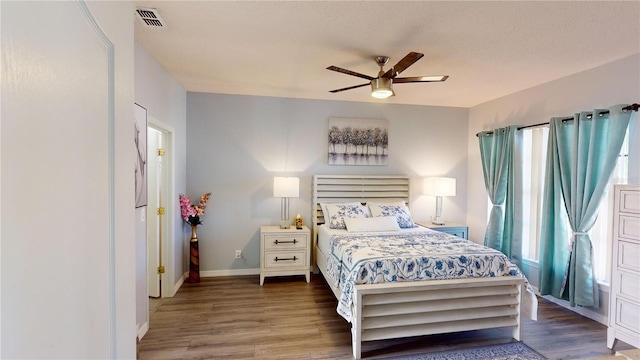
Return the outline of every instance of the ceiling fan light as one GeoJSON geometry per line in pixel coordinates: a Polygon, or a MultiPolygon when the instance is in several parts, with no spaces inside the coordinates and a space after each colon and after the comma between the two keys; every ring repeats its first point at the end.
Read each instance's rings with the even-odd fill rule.
{"type": "Polygon", "coordinates": [[[371,80],[372,91],[371,96],[375,98],[384,99],[395,95],[392,89],[392,79],[379,77],[375,79],[371,80]]]}

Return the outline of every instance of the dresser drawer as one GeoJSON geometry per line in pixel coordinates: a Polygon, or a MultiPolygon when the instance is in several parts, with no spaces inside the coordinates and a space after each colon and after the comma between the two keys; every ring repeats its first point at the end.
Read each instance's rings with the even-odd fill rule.
{"type": "Polygon", "coordinates": [[[620,213],[625,213],[640,214],[640,192],[631,190],[621,190],[620,193],[619,209],[620,213]]]}
{"type": "Polygon", "coordinates": [[[640,330],[640,305],[626,301],[621,299],[616,299],[616,324],[622,327],[632,331],[637,334],[640,330]]]}
{"type": "Polygon", "coordinates": [[[628,270],[640,274],[640,244],[626,241],[618,241],[618,262],[617,264],[618,268],[628,270]]]}
{"type": "Polygon", "coordinates": [[[282,234],[278,235],[264,235],[264,246],[265,250],[280,249],[305,249],[308,245],[308,239],[306,234],[282,234]]]}
{"type": "Polygon", "coordinates": [[[618,228],[618,235],[620,238],[629,239],[633,240],[640,241],[640,217],[634,216],[628,216],[622,215],[619,217],[618,228]]]}
{"type": "Polygon", "coordinates": [[[617,295],[621,296],[631,301],[634,301],[640,303],[640,275],[630,273],[624,271],[617,273],[619,285],[619,288],[617,288],[617,295]]]}
{"type": "Polygon", "coordinates": [[[264,265],[265,269],[273,269],[277,268],[280,269],[284,268],[301,267],[308,267],[307,261],[306,250],[295,250],[293,251],[279,251],[265,252],[264,257],[264,265]]]}

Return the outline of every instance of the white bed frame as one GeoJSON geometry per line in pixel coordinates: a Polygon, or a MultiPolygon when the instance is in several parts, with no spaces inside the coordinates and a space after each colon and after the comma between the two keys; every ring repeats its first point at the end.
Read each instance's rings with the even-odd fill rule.
{"type": "MultiPolygon", "coordinates": [[[[353,295],[352,339],[353,357],[361,359],[362,341],[367,341],[503,327],[511,327],[513,339],[520,340],[522,336],[521,313],[522,292],[524,288],[524,279],[515,277],[496,277],[447,280],[408,282],[365,285],[355,285],[353,295]]],[[[409,205],[410,193],[410,178],[406,176],[334,175],[315,175],[313,181],[313,231],[315,264],[322,273],[338,299],[341,291],[334,287],[326,272],[327,260],[317,246],[318,226],[325,222],[319,203],[342,202],[404,201],[409,205]]]]}

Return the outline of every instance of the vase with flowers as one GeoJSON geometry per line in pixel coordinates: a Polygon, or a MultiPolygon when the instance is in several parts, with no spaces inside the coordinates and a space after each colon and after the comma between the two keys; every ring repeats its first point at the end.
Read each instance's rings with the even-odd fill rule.
{"type": "Polygon", "coordinates": [[[199,253],[197,233],[197,226],[203,223],[202,222],[200,217],[204,215],[207,203],[212,193],[206,193],[200,197],[200,199],[197,205],[192,204],[190,198],[186,195],[180,194],[179,199],[181,211],[181,215],[185,222],[191,226],[190,251],[189,278],[185,281],[190,282],[200,282],[199,265],[199,253]]]}

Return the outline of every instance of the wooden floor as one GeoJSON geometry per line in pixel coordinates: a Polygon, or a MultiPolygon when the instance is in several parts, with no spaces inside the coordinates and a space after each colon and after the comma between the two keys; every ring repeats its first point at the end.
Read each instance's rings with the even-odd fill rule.
{"type": "MultiPolygon", "coordinates": [[[[151,301],[150,329],[139,343],[139,359],[352,359],[349,324],[336,313],[336,300],[321,275],[312,276],[312,283],[306,283],[303,277],[266,278],[264,286],[259,286],[259,276],[203,278],[200,284],[184,284],[174,297],[151,301]]],[[[538,322],[526,320],[524,324],[524,343],[550,359],[586,359],[615,354],[606,345],[606,327],[543,299],[539,299],[538,322]]],[[[510,330],[494,329],[363,343],[363,358],[380,359],[392,356],[430,352],[510,342],[510,330]]],[[[629,345],[618,341],[616,350],[632,349],[629,345]]]]}

